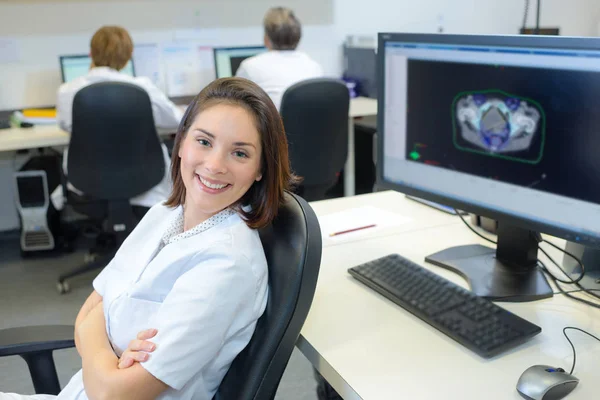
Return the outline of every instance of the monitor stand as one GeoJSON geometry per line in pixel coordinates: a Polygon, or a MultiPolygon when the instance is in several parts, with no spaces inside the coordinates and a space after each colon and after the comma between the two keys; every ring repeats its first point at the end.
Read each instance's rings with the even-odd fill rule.
{"type": "Polygon", "coordinates": [[[541,270],[537,267],[538,242],[536,238],[537,233],[500,222],[498,226],[498,242],[496,250],[491,248],[480,245],[468,245],[449,248],[426,257],[426,261],[457,273],[467,280],[473,293],[479,296],[493,300],[513,302],[521,302],[532,301],[552,297],[553,292],[541,270]]]}

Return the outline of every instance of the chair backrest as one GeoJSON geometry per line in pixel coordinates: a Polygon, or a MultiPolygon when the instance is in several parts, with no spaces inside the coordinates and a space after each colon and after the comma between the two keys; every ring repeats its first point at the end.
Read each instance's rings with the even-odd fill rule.
{"type": "Polygon", "coordinates": [[[266,310],[259,320],[252,338],[248,345],[234,360],[220,386],[213,400],[261,400],[274,398],[278,386],[310,308],[316,287],[321,258],[322,245],[320,227],[314,211],[303,199],[293,194],[286,194],[286,200],[272,224],[259,232],[269,267],[269,297],[266,310]]]}
{"type": "Polygon", "coordinates": [[[165,166],[160,143],[154,123],[150,98],[145,90],[136,85],[120,82],[100,82],[88,86],[78,91],[74,98],[72,109],[73,121],[68,156],[68,179],[75,187],[91,197],[108,200],[128,199],[149,190],[164,178],[165,166]]]}
{"type": "Polygon", "coordinates": [[[319,78],[302,81],[287,89],[283,96],[280,111],[288,139],[291,163],[293,171],[302,177],[304,186],[333,184],[336,178],[336,174],[341,171],[347,158],[348,150],[349,91],[344,83],[340,80],[325,78],[319,78]]]}

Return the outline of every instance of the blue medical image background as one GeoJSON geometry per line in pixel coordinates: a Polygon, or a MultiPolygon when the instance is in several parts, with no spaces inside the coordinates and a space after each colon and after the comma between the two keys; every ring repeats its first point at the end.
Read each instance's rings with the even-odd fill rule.
{"type": "MultiPolygon", "coordinates": [[[[455,63],[418,60],[408,60],[407,141],[405,159],[416,162],[425,163],[482,177],[495,179],[556,194],[593,202],[600,203],[600,109],[600,73],[581,71],[455,63]],[[491,88],[535,100],[546,113],[546,133],[542,159],[536,165],[464,151],[455,147],[453,140],[452,104],[456,96],[462,92],[481,90],[491,88]],[[416,148],[421,156],[414,161],[410,155],[416,148]]],[[[537,134],[528,151],[538,151],[541,136],[537,134]]],[[[537,157],[531,153],[530,158],[537,157]]]]}
{"type": "MultiPolygon", "coordinates": [[[[449,112],[453,113],[454,135],[454,142],[461,150],[474,151],[484,155],[495,156],[522,162],[537,163],[542,158],[545,130],[545,113],[533,99],[526,99],[500,91],[491,89],[472,92],[461,93],[454,98],[453,107],[449,112]],[[479,107],[487,101],[502,101],[507,112],[514,112],[521,104],[529,110],[535,110],[538,118],[534,124],[535,128],[533,134],[522,133],[522,136],[529,135],[530,139],[519,139],[519,135],[515,135],[503,142],[498,151],[491,150],[481,132],[471,131],[472,139],[476,141],[479,145],[474,144],[465,138],[467,128],[461,125],[457,114],[462,101],[467,101],[470,97],[479,107]],[[525,148],[510,150],[516,144],[530,141],[529,145],[522,144],[525,148]]],[[[505,128],[510,129],[510,120],[505,128]]],[[[500,110],[502,113],[506,110],[500,110]]]]}

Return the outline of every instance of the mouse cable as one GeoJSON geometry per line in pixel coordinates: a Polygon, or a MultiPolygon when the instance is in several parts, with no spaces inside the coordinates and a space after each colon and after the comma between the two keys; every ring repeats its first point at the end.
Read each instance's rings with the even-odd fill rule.
{"type": "MultiPolygon", "coordinates": [[[[543,263],[542,264],[545,270],[554,277],[554,280],[565,284],[575,284],[583,291],[587,290],[578,284],[584,276],[585,270],[583,263],[580,259],[571,253],[559,247],[553,243],[544,239],[541,240],[567,255],[576,261],[582,270],[581,274],[575,279],[571,278],[567,273],[542,247],[538,245],[538,249],[567,277],[568,281],[560,279],[554,275],[547,269],[543,263]]],[[[454,209],[461,220],[470,230],[478,236],[487,241],[494,244],[497,244],[497,242],[483,235],[473,228],[456,209],[454,209]]],[[[589,293],[595,297],[600,298],[600,296],[592,293],[589,293]]]]}
{"type": "Polygon", "coordinates": [[[569,373],[571,376],[573,372],[576,364],[576,351],[574,346],[572,342],[568,336],[566,332],[568,330],[575,330],[583,333],[597,340],[598,341],[600,341],[600,338],[597,337],[590,333],[583,330],[579,328],[569,326],[563,329],[563,333],[565,337],[571,346],[573,353],[573,363],[570,371],[569,373]]]}

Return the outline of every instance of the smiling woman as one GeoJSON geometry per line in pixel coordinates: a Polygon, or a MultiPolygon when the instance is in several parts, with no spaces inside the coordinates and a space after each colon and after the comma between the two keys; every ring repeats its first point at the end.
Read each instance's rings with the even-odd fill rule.
{"type": "MultiPolygon", "coordinates": [[[[83,367],[60,393],[59,399],[84,400],[89,398],[126,399],[212,399],[231,362],[248,343],[266,306],[268,294],[268,272],[264,252],[256,229],[269,224],[276,214],[285,193],[298,179],[290,172],[285,132],[278,112],[266,93],[252,82],[239,78],[227,78],[212,82],[191,103],[179,127],[173,152],[172,166],[173,190],[167,202],[153,206],[123,244],[114,258],[94,281],[94,290],[79,312],[75,325],[75,339],[83,367]]],[[[26,396],[0,393],[0,399],[50,399],[54,396],[26,396]]]]}

